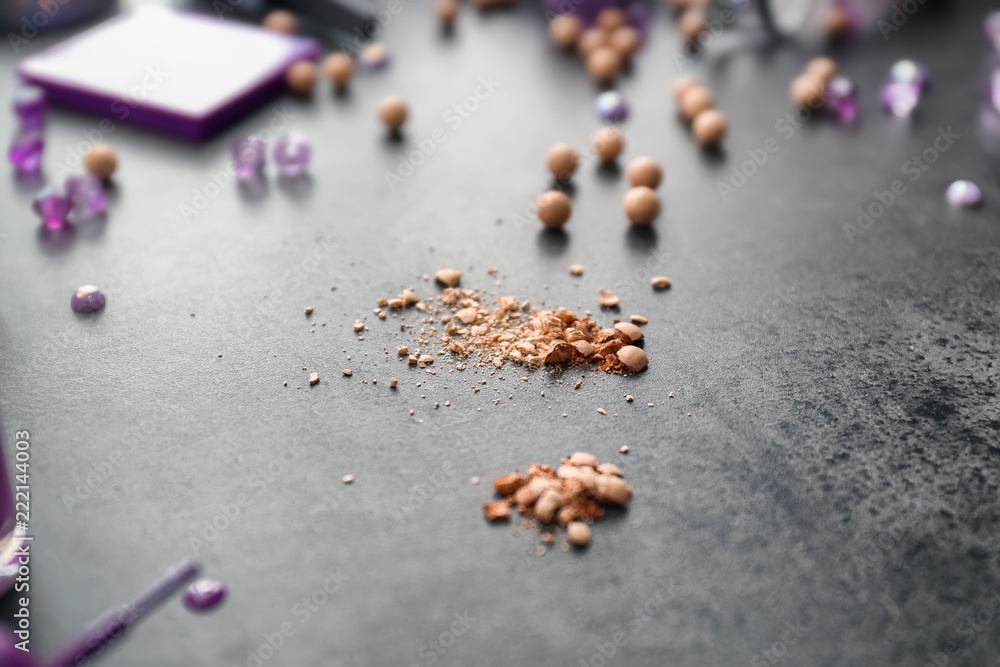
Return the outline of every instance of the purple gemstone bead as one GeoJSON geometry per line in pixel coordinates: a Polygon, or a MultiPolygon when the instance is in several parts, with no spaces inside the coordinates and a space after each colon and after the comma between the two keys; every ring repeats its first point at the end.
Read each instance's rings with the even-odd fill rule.
{"type": "Polygon", "coordinates": [[[106,212],[108,200],[101,179],[91,174],[73,176],[67,179],[65,184],[66,194],[70,201],[71,207],[70,211],[74,218],[89,219],[106,212]]]}
{"type": "Polygon", "coordinates": [[[607,91],[598,96],[596,102],[596,110],[599,117],[606,122],[615,123],[619,123],[623,122],[627,119],[629,112],[629,107],[627,102],[622,94],[616,91],[607,91]]]}
{"type": "Polygon", "coordinates": [[[1000,51],[1000,11],[993,11],[988,14],[984,22],[984,28],[987,35],[991,40],[996,50],[1000,51]]]}
{"type": "Polygon", "coordinates": [[[993,109],[998,113],[1000,113],[1000,69],[993,71],[990,77],[987,89],[987,95],[993,109]]]}
{"type": "Polygon", "coordinates": [[[63,229],[67,224],[67,216],[71,207],[70,199],[62,192],[51,186],[46,186],[39,191],[32,203],[32,208],[42,220],[45,227],[54,230],[63,229]]]}
{"type": "Polygon", "coordinates": [[[646,39],[652,24],[652,17],[649,9],[645,4],[638,2],[634,2],[626,7],[625,11],[628,25],[634,29],[644,41],[646,39]]]}
{"type": "Polygon", "coordinates": [[[965,180],[959,180],[952,183],[948,188],[946,192],[946,198],[949,203],[954,206],[973,207],[978,205],[982,202],[982,197],[980,189],[975,183],[965,180]]]}
{"type": "Polygon", "coordinates": [[[296,132],[292,132],[281,137],[274,143],[272,156],[282,175],[293,176],[303,173],[306,169],[310,161],[312,153],[311,145],[303,135],[296,132]]]}
{"type": "Polygon", "coordinates": [[[910,60],[903,60],[894,64],[890,70],[889,77],[889,82],[905,83],[909,83],[917,85],[921,92],[925,92],[928,88],[930,84],[930,78],[928,70],[922,65],[910,60]]]}
{"type": "Polygon", "coordinates": [[[252,180],[258,177],[266,162],[266,145],[256,137],[251,136],[237,142],[233,145],[232,152],[238,177],[242,180],[252,180]]]}
{"type": "Polygon", "coordinates": [[[202,579],[192,583],[186,590],[184,598],[184,602],[188,609],[195,611],[206,611],[212,609],[222,602],[226,595],[227,590],[224,584],[218,581],[210,579],[202,579]]]}
{"type": "Polygon", "coordinates": [[[85,285],[76,290],[71,299],[71,306],[74,311],[81,313],[93,312],[104,308],[106,304],[106,297],[96,286],[90,285],[85,285]]]}
{"type": "Polygon", "coordinates": [[[20,174],[36,174],[40,171],[42,157],[44,149],[44,139],[42,134],[35,130],[16,135],[11,144],[8,155],[10,161],[20,174]]]}
{"type": "Polygon", "coordinates": [[[14,94],[14,109],[20,120],[21,128],[26,129],[40,129],[44,124],[46,109],[46,97],[43,89],[35,86],[21,86],[14,94]]]}
{"type": "Polygon", "coordinates": [[[360,68],[366,70],[378,70],[387,66],[390,60],[389,53],[383,44],[377,42],[373,42],[364,48],[359,55],[357,62],[360,68]]]}
{"type": "Polygon", "coordinates": [[[895,116],[901,118],[909,116],[918,103],[920,96],[920,88],[916,83],[898,82],[889,81],[882,86],[880,94],[880,101],[883,107],[895,116]]]}
{"type": "Polygon", "coordinates": [[[851,81],[841,76],[835,76],[828,84],[826,90],[826,108],[835,115],[841,122],[848,123],[854,120],[857,114],[858,106],[857,86],[851,81]]]}
{"type": "Polygon", "coordinates": [[[19,641],[10,629],[4,627],[0,627],[0,665],[7,667],[32,667],[36,664],[32,658],[33,654],[19,649],[16,645],[19,641]]]}

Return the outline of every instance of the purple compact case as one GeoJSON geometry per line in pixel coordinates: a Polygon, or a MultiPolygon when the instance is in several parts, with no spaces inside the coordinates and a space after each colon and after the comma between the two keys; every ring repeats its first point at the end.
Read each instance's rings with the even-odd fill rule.
{"type": "Polygon", "coordinates": [[[281,34],[225,20],[150,6],[105,22],[42,53],[24,60],[16,70],[22,79],[45,90],[50,102],[101,115],[111,123],[126,122],[145,126],[194,140],[206,139],[286,90],[285,71],[297,60],[316,60],[321,50],[315,40],[281,34]]]}

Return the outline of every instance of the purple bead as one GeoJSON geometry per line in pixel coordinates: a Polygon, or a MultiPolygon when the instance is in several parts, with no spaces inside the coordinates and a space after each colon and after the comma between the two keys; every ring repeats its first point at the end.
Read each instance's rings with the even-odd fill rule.
{"type": "Polygon", "coordinates": [[[635,2],[628,5],[625,11],[628,25],[634,29],[644,41],[646,39],[652,24],[652,18],[649,8],[644,4],[639,2],[635,2]]]}
{"type": "Polygon", "coordinates": [[[45,186],[36,195],[32,203],[32,208],[42,220],[45,227],[54,230],[63,229],[67,224],[67,216],[71,207],[70,199],[62,192],[51,186],[45,186]]]}
{"type": "Polygon", "coordinates": [[[20,640],[15,636],[11,630],[4,626],[0,626],[0,665],[7,667],[32,667],[36,664],[32,658],[33,653],[24,651],[17,648],[17,644],[20,640]]]}
{"type": "Polygon", "coordinates": [[[996,50],[1000,52],[1000,11],[993,11],[988,14],[984,22],[984,28],[987,35],[991,40],[996,50]]]}
{"type": "Polygon", "coordinates": [[[993,109],[998,113],[1000,113],[1000,69],[994,70],[990,77],[987,88],[987,95],[993,109]]]}
{"type": "Polygon", "coordinates": [[[366,70],[378,70],[383,68],[388,65],[390,58],[389,54],[384,45],[377,42],[373,42],[364,48],[359,55],[357,62],[360,68],[366,70]]]}
{"type": "Polygon", "coordinates": [[[101,179],[91,174],[69,177],[65,183],[66,194],[71,204],[70,213],[77,219],[90,219],[106,212],[108,200],[101,179]]]}
{"type": "Polygon", "coordinates": [[[242,180],[252,180],[258,177],[266,162],[266,145],[256,137],[251,136],[237,142],[233,145],[232,152],[238,177],[242,180]]]}
{"type": "Polygon", "coordinates": [[[282,175],[293,176],[303,173],[306,169],[310,161],[312,152],[311,146],[307,139],[300,133],[292,132],[281,137],[273,144],[272,156],[282,175]]]}
{"type": "Polygon", "coordinates": [[[21,128],[26,129],[39,129],[44,125],[46,110],[46,98],[44,90],[35,86],[20,86],[14,94],[14,109],[20,120],[21,128]]]}
{"type": "Polygon", "coordinates": [[[106,303],[106,298],[102,292],[95,286],[91,285],[86,285],[79,288],[74,293],[71,299],[71,306],[74,311],[81,313],[87,313],[96,311],[105,307],[106,303]]]}
{"type": "Polygon", "coordinates": [[[889,77],[889,82],[905,83],[909,83],[917,85],[921,92],[925,92],[928,88],[930,84],[930,78],[928,70],[922,65],[910,60],[903,60],[894,64],[890,70],[889,77]]]}
{"type": "Polygon", "coordinates": [[[41,133],[34,130],[16,135],[11,144],[8,155],[10,161],[20,174],[36,174],[40,171],[42,157],[44,149],[44,139],[41,133]]]}
{"type": "Polygon", "coordinates": [[[222,602],[226,595],[227,590],[224,584],[218,581],[210,579],[202,579],[192,583],[186,590],[184,598],[184,602],[188,609],[195,611],[206,611],[215,607],[222,602]]]}
{"type": "Polygon", "coordinates": [[[853,82],[842,76],[835,76],[827,85],[825,93],[826,100],[825,105],[828,110],[838,117],[841,122],[848,123],[854,120],[857,114],[858,106],[857,86],[853,82]]]}
{"type": "Polygon", "coordinates": [[[954,206],[973,207],[978,205],[982,202],[982,197],[980,189],[975,183],[965,180],[959,180],[952,183],[948,188],[946,192],[946,198],[949,203],[954,206]]]}
{"type": "Polygon", "coordinates": [[[880,96],[880,101],[883,107],[895,116],[901,118],[909,116],[918,103],[920,96],[920,88],[917,84],[910,82],[894,82],[890,81],[882,85],[880,96]]]}
{"type": "Polygon", "coordinates": [[[596,102],[596,110],[599,117],[603,120],[610,123],[620,123],[625,121],[629,113],[629,107],[627,102],[622,94],[616,91],[607,91],[598,96],[596,102]]]}

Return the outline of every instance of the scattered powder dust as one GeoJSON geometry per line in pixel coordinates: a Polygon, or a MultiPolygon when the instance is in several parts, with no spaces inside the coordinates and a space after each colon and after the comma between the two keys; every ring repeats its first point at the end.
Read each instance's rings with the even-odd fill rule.
{"type": "Polygon", "coordinates": [[[554,540],[552,533],[559,526],[570,527],[572,542],[578,546],[585,546],[590,540],[589,525],[586,530],[576,524],[591,522],[603,518],[606,506],[622,506],[628,503],[633,490],[625,483],[622,471],[612,463],[599,464],[596,456],[578,451],[562,461],[558,468],[538,463],[531,464],[524,476],[517,471],[497,478],[493,483],[495,489],[504,498],[483,504],[484,516],[491,521],[508,520],[511,516],[512,506],[528,519],[522,525],[541,531],[542,542],[550,545],[554,540]]]}

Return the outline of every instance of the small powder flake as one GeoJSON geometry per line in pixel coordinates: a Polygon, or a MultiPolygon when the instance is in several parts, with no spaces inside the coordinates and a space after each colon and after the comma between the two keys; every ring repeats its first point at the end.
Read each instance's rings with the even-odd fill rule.
{"type": "Polygon", "coordinates": [[[320,379],[320,377],[318,373],[314,372],[310,374],[309,379],[309,383],[310,385],[314,385],[318,383],[320,379]]]}
{"type": "Polygon", "coordinates": [[[351,376],[353,373],[353,371],[349,369],[345,369],[342,371],[344,376],[351,376]]]}
{"type": "Polygon", "coordinates": [[[349,474],[342,477],[342,482],[345,484],[351,484],[355,480],[355,476],[351,474],[349,474]]]}
{"type": "Polygon", "coordinates": [[[599,408],[598,407],[597,412],[603,415],[606,415],[607,413],[603,408],[599,408]]]}

